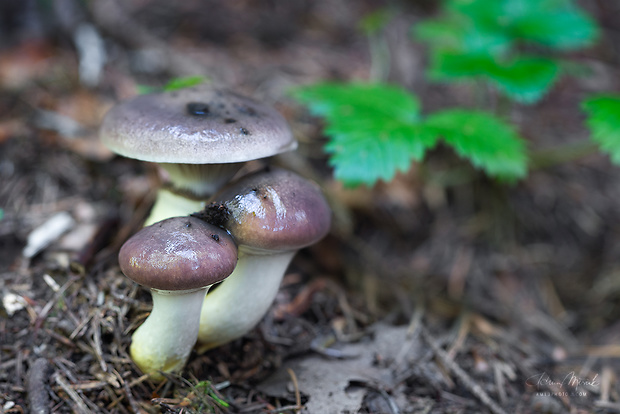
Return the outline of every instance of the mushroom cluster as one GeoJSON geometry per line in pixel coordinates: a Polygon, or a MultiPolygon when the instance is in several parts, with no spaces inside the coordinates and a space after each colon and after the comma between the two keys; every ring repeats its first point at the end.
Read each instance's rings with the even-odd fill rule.
{"type": "Polygon", "coordinates": [[[105,116],[101,129],[102,142],[120,155],[157,163],[169,174],[169,183],[158,191],[157,199],[143,229],[124,243],[119,254],[119,265],[126,276],[151,290],[154,310],[133,335],[130,353],[137,366],[156,379],[162,379],[161,372],[180,371],[197,341],[201,352],[243,336],[263,318],[273,301],[285,271],[297,251],[316,242],[328,233],[331,219],[330,208],[317,185],[289,171],[270,168],[244,176],[230,183],[245,161],[268,157],[295,149],[297,145],[283,117],[272,108],[232,92],[206,87],[194,87],[176,91],[140,96],[115,107],[105,116]],[[218,288],[206,296],[209,286],[219,282],[218,288]]]}

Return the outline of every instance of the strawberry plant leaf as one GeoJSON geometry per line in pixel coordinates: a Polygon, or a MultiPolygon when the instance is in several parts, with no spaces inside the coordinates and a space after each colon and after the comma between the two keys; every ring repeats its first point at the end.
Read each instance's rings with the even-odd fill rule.
{"type": "Polygon", "coordinates": [[[423,129],[420,122],[420,105],[417,98],[403,89],[391,85],[358,83],[348,84],[325,83],[295,89],[292,94],[296,99],[308,106],[312,114],[323,117],[326,123],[325,133],[331,139],[324,149],[330,154],[330,163],[334,168],[335,177],[348,186],[356,186],[361,184],[372,185],[378,180],[390,181],[398,171],[406,171],[410,167],[412,160],[422,160],[426,150],[435,144],[437,138],[423,129]]]}
{"type": "Polygon", "coordinates": [[[560,71],[558,63],[554,60],[542,58],[519,57],[506,65],[496,64],[490,66],[487,74],[494,85],[509,97],[518,102],[529,104],[536,102],[542,98],[549,90],[557,78],[560,71]]]}
{"type": "Polygon", "coordinates": [[[387,127],[377,135],[370,131],[352,133],[333,140],[326,145],[325,149],[331,155],[330,164],[334,169],[335,177],[349,187],[353,187],[363,184],[370,186],[374,185],[378,180],[390,181],[395,175],[397,171],[405,171],[410,168],[412,160],[421,160],[431,143],[434,144],[436,140],[434,135],[430,134],[418,125],[393,125],[387,127]]]}
{"type": "Polygon", "coordinates": [[[481,30],[475,27],[470,20],[463,16],[455,14],[450,14],[437,19],[430,19],[419,23],[413,26],[412,31],[412,35],[418,40],[426,43],[434,49],[462,53],[462,54],[495,53],[503,53],[510,47],[512,40],[503,33],[496,31],[487,31],[481,30]]]}
{"type": "Polygon", "coordinates": [[[511,126],[493,115],[479,111],[454,109],[438,112],[429,116],[424,124],[426,130],[439,136],[462,157],[469,160],[473,165],[483,170],[490,175],[508,181],[514,181],[525,176],[527,172],[527,156],[523,140],[511,126]]]}
{"type": "Polygon", "coordinates": [[[462,80],[486,75],[494,71],[496,65],[492,56],[485,54],[476,54],[449,52],[441,50],[436,50],[431,56],[431,62],[429,72],[431,79],[448,81],[455,80],[462,80]]]}
{"type": "Polygon", "coordinates": [[[561,50],[572,50],[591,45],[598,36],[598,27],[592,18],[575,5],[572,0],[450,0],[446,6],[451,13],[459,13],[469,17],[472,21],[477,30],[490,33],[500,33],[514,40],[526,41],[561,50]]]}
{"type": "Polygon", "coordinates": [[[530,104],[540,100],[549,90],[557,78],[560,72],[558,63],[551,59],[527,57],[518,57],[506,63],[499,62],[496,57],[486,54],[459,54],[440,51],[436,51],[432,55],[431,59],[430,78],[436,80],[462,80],[474,78],[481,78],[490,82],[505,95],[518,102],[530,104]]]}
{"type": "Polygon", "coordinates": [[[620,95],[600,95],[585,100],[582,104],[582,108],[587,114],[586,123],[590,130],[592,135],[592,139],[599,144],[602,150],[610,155],[611,160],[616,164],[620,164],[620,95]]]}
{"type": "Polygon", "coordinates": [[[446,0],[442,14],[434,19],[429,19],[413,27],[414,36],[428,44],[431,50],[431,64],[428,72],[431,79],[447,81],[479,78],[488,82],[514,101],[530,104],[540,100],[552,86],[560,74],[560,61],[541,57],[520,56],[518,47],[525,43],[532,43],[558,50],[571,50],[590,45],[597,39],[599,30],[594,20],[570,0],[446,0]]]}
{"type": "Polygon", "coordinates": [[[589,46],[598,38],[599,33],[598,26],[592,18],[572,4],[572,2],[543,1],[536,3],[530,12],[521,16],[515,20],[509,29],[513,34],[517,38],[560,50],[573,50],[589,46]]]}

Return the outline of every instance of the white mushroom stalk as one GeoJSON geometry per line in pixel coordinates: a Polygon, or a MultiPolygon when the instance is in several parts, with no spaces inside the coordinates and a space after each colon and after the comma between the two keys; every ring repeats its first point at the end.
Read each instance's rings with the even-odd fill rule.
{"type": "Polygon", "coordinates": [[[139,96],[117,105],[106,114],[100,129],[100,136],[103,143],[114,152],[127,157],[157,163],[168,172],[171,188],[162,190],[146,223],[148,225],[169,217],[188,215],[204,207],[204,201],[231,178],[247,161],[264,158],[295,149],[297,144],[285,120],[275,109],[249,98],[227,90],[202,85],[189,88],[139,96]],[[185,196],[189,200],[179,200],[185,196]]]}
{"type": "Polygon", "coordinates": [[[226,187],[213,197],[213,203],[195,216],[226,228],[239,246],[238,264],[233,273],[206,297],[202,307],[198,340],[198,351],[204,351],[240,337],[256,326],[270,308],[286,270],[296,252],[300,249],[315,243],[328,233],[331,221],[330,209],[318,186],[289,171],[278,169],[273,169],[246,176],[226,187]]]}
{"type": "Polygon", "coordinates": [[[296,252],[292,251],[275,252],[241,246],[239,250],[238,264],[232,274],[210,294],[202,306],[199,330],[200,334],[198,352],[203,352],[243,336],[256,326],[268,311],[276,296],[284,274],[296,252]]]}
{"type": "Polygon", "coordinates": [[[234,176],[244,164],[240,163],[214,164],[184,164],[160,163],[159,166],[167,172],[169,177],[170,185],[157,190],[157,197],[149,215],[143,226],[147,226],[170,217],[185,216],[189,215],[204,208],[207,199],[234,176]]]}
{"type": "Polygon", "coordinates": [[[237,262],[237,247],[228,233],[222,229],[191,217],[173,217],[143,228],[124,243],[119,252],[119,264],[124,274],[137,283],[150,288],[153,300],[153,309],[145,321],[133,334],[130,355],[139,368],[156,380],[163,379],[161,372],[177,372],[184,366],[197,340],[200,311],[208,288],[213,284],[221,281],[231,274],[237,262]]]}
{"type": "Polygon", "coordinates": [[[159,372],[178,372],[184,367],[197,340],[200,310],[208,288],[186,291],[166,291],[151,289],[153,304],[153,310],[145,321],[133,334],[130,349],[130,354],[134,362],[143,372],[151,374],[154,379],[159,380],[163,379],[159,372]]]}

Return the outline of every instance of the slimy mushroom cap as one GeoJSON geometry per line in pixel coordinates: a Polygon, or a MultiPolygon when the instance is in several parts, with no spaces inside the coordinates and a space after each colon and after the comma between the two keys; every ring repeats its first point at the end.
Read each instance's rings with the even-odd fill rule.
{"type": "Polygon", "coordinates": [[[126,276],[139,284],[149,288],[170,291],[198,289],[219,282],[231,274],[237,262],[237,247],[228,233],[222,229],[192,217],[173,217],[143,228],[124,243],[119,253],[119,262],[121,269],[126,276]]]}
{"type": "Polygon", "coordinates": [[[270,169],[270,170],[249,175],[230,185],[213,197],[227,207],[228,214],[225,226],[239,245],[268,250],[296,250],[314,244],[328,233],[331,222],[331,211],[318,185],[292,172],[281,169],[270,169]]]}

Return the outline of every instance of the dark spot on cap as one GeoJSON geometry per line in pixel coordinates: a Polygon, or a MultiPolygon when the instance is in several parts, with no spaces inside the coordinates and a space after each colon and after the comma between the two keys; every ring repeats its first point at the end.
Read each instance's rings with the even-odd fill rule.
{"type": "Polygon", "coordinates": [[[240,130],[241,134],[246,135],[250,135],[250,134],[249,130],[245,129],[247,128],[241,127],[240,130]]]}
{"type": "Polygon", "coordinates": [[[223,121],[227,124],[234,123],[238,122],[237,121],[237,120],[232,118],[227,118],[223,121]]]}
{"type": "Polygon", "coordinates": [[[214,241],[219,242],[220,240],[220,239],[219,235],[215,234],[212,234],[211,236],[213,240],[216,240],[214,241]]]}
{"type": "Polygon", "coordinates": [[[235,105],[235,107],[240,113],[251,116],[256,116],[257,114],[256,110],[253,108],[246,105],[241,105],[237,104],[239,105],[235,105]]]}
{"type": "Polygon", "coordinates": [[[210,114],[209,105],[205,103],[197,102],[191,102],[186,105],[187,112],[191,115],[198,116],[206,116],[210,114]]]}
{"type": "Polygon", "coordinates": [[[191,227],[191,222],[189,221],[188,220],[185,224],[185,225],[187,228],[191,227]]]}

